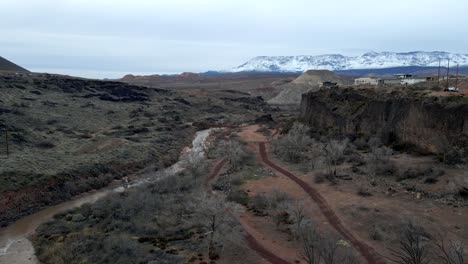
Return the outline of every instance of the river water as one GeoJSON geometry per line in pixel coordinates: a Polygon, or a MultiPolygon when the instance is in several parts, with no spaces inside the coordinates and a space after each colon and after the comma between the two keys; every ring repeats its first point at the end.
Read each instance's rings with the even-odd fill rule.
{"type": "MultiPolygon", "coordinates": [[[[37,227],[43,223],[51,219],[54,215],[72,208],[78,207],[86,203],[93,203],[112,192],[121,192],[125,190],[122,186],[112,188],[107,188],[93,192],[84,194],[70,201],[46,208],[36,213],[27,216],[20,219],[8,226],[0,230],[0,264],[25,264],[38,263],[34,253],[34,249],[28,237],[33,234],[37,227]]],[[[183,170],[187,160],[191,160],[203,158],[205,154],[205,146],[207,139],[210,134],[212,129],[209,129],[197,132],[192,144],[192,148],[185,148],[178,162],[160,172],[149,174],[129,185],[129,188],[150,182],[166,177],[172,176],[183,170]]]]}

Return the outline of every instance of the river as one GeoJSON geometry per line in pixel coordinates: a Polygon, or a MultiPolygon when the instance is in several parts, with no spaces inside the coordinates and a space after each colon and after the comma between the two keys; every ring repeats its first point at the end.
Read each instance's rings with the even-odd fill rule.
{"type": "MultiPolygon", "coordinates": [[[[111,188],[106,188],[96,191],[83,194],[70,201],[46,208],[40,211],[22,218],[8,226],[0,230],[0,264],[32,264],[39,263],[34,253],[34,249],[29,239],[39,225],[51,219],[54,215],[72,208],[78,207],[86,203],[93,203],[112,192],[121,192],[126,190],[121,186],[111,188]]],[[[188,159],[194,159],[203,158],[205,154],[205,147],[206,141],[212,130],[211,129],[196,132],[194,140],[192,142],[192,148],[185,148],[179,159],[176,163],[160,172],[145,175],[128,186],[129,188],[133,187],[160,179],[164,177],[172,176],[184,169],[184,167],[188,159]]]]}

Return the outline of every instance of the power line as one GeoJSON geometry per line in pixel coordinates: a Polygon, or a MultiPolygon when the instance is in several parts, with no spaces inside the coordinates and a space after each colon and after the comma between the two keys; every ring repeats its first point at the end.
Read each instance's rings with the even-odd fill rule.
{"type": "Polygon", "coordinates": [[[441,60],[439,57],[438,75],[437,80],[438,83],[437,88],[438,89],[440,89],[440,70],[441,64],[441,60]]]}
{"type": "Polygon", "coordinates": [[[7,159],[9,156],[9,149],[8,134],[8,130],[6,124],[5,127],[5,139],[6,149],[7,159]]]}
{"type": "Polygon", "coordinates": [[[449,87],[449,78],[450,64],[450,59],[448,59],[447,75],[446,86],[447,91],[449,87]]]}

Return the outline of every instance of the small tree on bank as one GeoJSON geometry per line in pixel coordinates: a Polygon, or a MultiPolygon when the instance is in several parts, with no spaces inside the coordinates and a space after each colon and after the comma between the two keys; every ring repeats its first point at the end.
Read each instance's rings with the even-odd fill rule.
{"type": "Polygon", "coordinates": [[[245,162],[249,155],[244,149],[244,147],[241,142],[238,142],[240,141],[233,139],[235,140],[224,141],[220,143],[219,150],[222,154],[224,156],[225,156],[229,163],[230,167],[230,171],[235,171],[239,170],[243,163],[245,162]]]}
{"type": "Polygon", "coordinates": [[[402,224],[400,228],[399,247],[396,249],[389,248],[392,256],[387,258],[395,263],[402,264],[424,264],[429,263],[428,257],[429,253],[429,247],[427,234],[423,227],[416,224],[412,221],[407,221],[402,224]]]}
{"type": "Polygon", "coordinates": [[[273,148],[276,155],[277,155],[286,161],[296,163],[300,162],[304,157],[304,153],[307,149],[308,145],[312,142],[312,140],[309,135],[309,128],[301,123],[295,122],[292,127],[285,136],[273,142],[273,148]]]}
{"type": "Polygon", "coordinates": [[[348,144],[348,140],[346,139],[341,141],[335,140],[331,140],[327,143],[324,145],[323,150],[324,158],[327,169],[327,174],[332,175],[336,175],[337,166],[339,162],[343,160],[345,150],[346,150],[348,144]]]}

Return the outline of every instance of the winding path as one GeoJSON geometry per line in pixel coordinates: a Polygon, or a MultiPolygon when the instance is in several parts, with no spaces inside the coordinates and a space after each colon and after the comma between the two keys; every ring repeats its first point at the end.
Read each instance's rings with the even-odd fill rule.
{"type": "MultiPolygon", "coordinates": [[[[262,257],[269,262],[273,264],[289,264],[291,263],[283,259],[279,256],[270,251],[266,248],[244,227],[245,237],[249,247],[262,257]]],[[[225,158],[221,160],[217,161],[212,171],[205,181],[205,185],[206,189],[211,191],[210,184],[220,173],[227,161],[225,158]]],[[[241,220],[236,215],[229,211],[237,220],[239,223],[243,224],[241,220]]]]}
{"type": "Polygon", "coordinates": [[[269,262],[273,264],[290,264],[290,263],[280,257],[276,255],[272,252],[263,247],[256,238],[246,231],[246,241],[247,241],[250,248],[254,250],[254,251],[265,259],[269,262]]]}
{"type": "Polygon", "coordinates": [[[226,159],[221,159],[223,160],[218,161],[214,167],[211,173],[207,178],[205,182],[205,187],[208,191],[209,190],[211,189],[209,185],[219,174],[222,168],[223,168],[227,161],[226,159]]]}
{"type": "Polygon", "coordinates": [[[264,163],[289,178],[301,187],[317,204],[323,214],[331,225],[346,239],[355,247],[369,264],[376,264],[387,263],[382,258],[377,255],[373,248],[356,238],[344,225],[340,219],[333,210],[322,195],[318,191],[302,180],[290,172],[277,165],[268,159],[267,150],[266,152],[265,142],[259,142],[259,150],[261,159],[264,163]]]}

